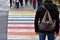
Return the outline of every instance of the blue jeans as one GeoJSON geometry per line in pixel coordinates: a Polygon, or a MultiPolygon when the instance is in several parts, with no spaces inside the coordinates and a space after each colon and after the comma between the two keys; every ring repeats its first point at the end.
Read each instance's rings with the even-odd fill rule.
{"type": "Polygon", "coordinates": [[[45,40],[47,34],[48,38],[48,40],[55,40],[54,34],[53,33],[51,34],[43,33],[39,33],[39,40],[45,40]]]}
{"type": "Polygon", "coordinates": [[[19,8],[19,2],[16,2],[16,8],[19,8]]]}
{"type": "Polygon", "coordinates": [[[32,0],[30,0],[30,6],[32,4],[32,0]]]}
{"type": "Polygon", "coordinates": [[[33,4],[33,8],[36,9],[36,4],[33,4]]]}

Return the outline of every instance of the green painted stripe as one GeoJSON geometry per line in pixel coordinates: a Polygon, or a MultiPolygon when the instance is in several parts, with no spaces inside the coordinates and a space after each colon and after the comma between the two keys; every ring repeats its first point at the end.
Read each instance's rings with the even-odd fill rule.
{"type": "Polygon", "coordinates": [[[35,14],[9,14],[9,16],[35,16],[35,14]]]}

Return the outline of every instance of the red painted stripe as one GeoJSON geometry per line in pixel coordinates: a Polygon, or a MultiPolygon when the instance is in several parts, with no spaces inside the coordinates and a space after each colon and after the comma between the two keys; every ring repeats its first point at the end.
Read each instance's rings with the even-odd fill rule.
{"type": "Polygon", "coordinates": [[[10,27],[35,27],[33,26],[7,26],[10,27]]]}
{"type": "Polygon", "coordinates": [[[8,27],[8,29],[34,29],[34,27],[8,27]]]}

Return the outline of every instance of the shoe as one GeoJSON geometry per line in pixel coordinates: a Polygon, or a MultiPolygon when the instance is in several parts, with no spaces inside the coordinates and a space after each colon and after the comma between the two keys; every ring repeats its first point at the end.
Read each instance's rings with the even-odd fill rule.
{"type": "Polygon", "coordinates": [[[23,8],[23,6],[20,7],[23,8]]]}
{"type": "Polygon", "coordinates": [[[35,9],[34,12],[36,11],[35,9]]]}
{"type": "Polygon", "coordinates": [[[9,7],[12,8],[14,7],[9,7]]]}
{"type": "Polygon", "coordinates": [[[34,12],[36,12],[36,9],[34,9],[34,12]]]}

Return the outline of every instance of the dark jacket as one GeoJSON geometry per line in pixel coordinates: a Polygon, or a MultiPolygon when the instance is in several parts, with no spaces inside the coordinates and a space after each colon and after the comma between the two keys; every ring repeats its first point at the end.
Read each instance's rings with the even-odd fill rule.
{"type": "Polygon", "coordinates": [[[45,10],[41,5],[39,8],[36,13],[35,18],[34,24],[35,26],[35,32],[39,32],[46,33],[55,33],[53,32],[59,33],[59,13],[56,5],[51,2],[46,2],[43,4],[46,8],[45,10]],[[43,17],[46,10],[47,9],[48,9],[53,20],[55,19],[56,21],[56,25],[54,30],[50,31],[46,31],[40,30],[38,24],[38,19],[40,21],[41,21],[43,17]],[[40,17],[40,20],[39,19],[40,17]]]}

